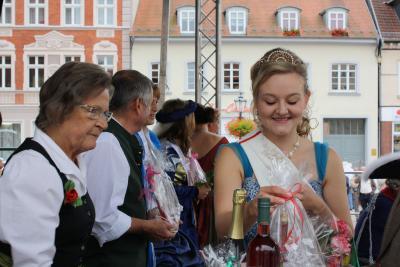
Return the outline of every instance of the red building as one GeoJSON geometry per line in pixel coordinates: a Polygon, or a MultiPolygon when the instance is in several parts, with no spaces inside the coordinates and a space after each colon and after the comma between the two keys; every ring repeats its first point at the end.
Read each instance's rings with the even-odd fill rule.
{"type": "MultiPolygon", "coordinates": [[[[122,68],[130,68],[130,44],[129,33],[133,18],[135,1],[129,0],[4,0],[0,21],[0,108],[3,118],[3,126],[0,131],[0,148],[17,146],[24,138],[33,135],[34,123],[38,108],[38,93],[42,83],[63,64],[69,61],[82,61],[95,63],[100,65],[111,74],[122,68]]],[[[0,157],[6,157],[9,153],[0,151],[0,157]]]]}

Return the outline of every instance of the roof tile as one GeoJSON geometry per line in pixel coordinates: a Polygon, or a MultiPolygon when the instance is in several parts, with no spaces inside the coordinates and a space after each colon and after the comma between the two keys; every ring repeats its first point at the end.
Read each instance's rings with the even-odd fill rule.
{"type": "MultiPolygon", "coordinates": [[[[371,15],[369,13],[365,0],[272,0],[223,0],[221,7],[223,12],[228,8],[234,6],[240,6],[247,7],[249,11],[249,18],[246,36],[251,37],[283,37],[282,32],[276,21],[275,13],[278,8],[284,6],[293,6],[301,9],[300,22],[300,37],[331,37],[330,32],[324,23],[320,13],[328,8],[336,6],[347,8],[349,11],[348,33],[350,38],[374,38],[376,34],[371,15]]],[[[140,1],[134,24],[132,28],[131,34],[135,36],[159,36],[161,32],[162,6],[162,0],[143,0],[140,1]]],[[[177,22],[177,8],[184,6],[195,6],[195,0],[170,0],[170,36],[183,36],[180,32],[177,22]]],[[[225,15],[221,17],[222,23],[223,36],[234,36],[229,33],[228,27],[225,22],[225,15]]],[[[210,0],[205,8],[209,8],[214,4],[210,0]]],[[[376,2],[380,0],[372,0],[376,2]]]]}

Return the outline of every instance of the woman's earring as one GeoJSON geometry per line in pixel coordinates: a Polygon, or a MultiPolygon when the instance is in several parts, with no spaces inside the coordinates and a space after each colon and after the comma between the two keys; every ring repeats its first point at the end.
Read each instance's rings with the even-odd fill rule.
{"type": "Polygon", "coordinates": [[[261,122],[260,122],[258,110],[255,110],[254,115],[254,121],[256,125],[260,130],[261,128],[261,122]]]}

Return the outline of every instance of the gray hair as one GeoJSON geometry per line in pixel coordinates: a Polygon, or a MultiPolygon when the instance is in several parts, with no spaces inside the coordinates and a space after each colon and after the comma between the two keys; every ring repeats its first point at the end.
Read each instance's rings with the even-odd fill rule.
{"type": "Polygon", "coordinates": [[[150,105],[152,101],[153,82],[148,78],[146,76],[135,70],[121,70],[114,74],[112,78],[112,84],[115,90],[113,96],[110,101],[110,110],[115,112],[124,110],[127,106],[132,100],[140,99],[143,100],[146,105],[150,105]]]}
{"type": "Polygon", "coordinates": [[[49,126],[61,124],[69,114],[73,111],[74,107],[82,103],[85,99],[96,96],[102,93],[105,89],[109,90],[111,96],[111,77],[100,66],[90,63],[70,62],[61,66],[41,87],[39,97],[40,104],[39,113],[35,121],[36,126],[42,130],[46,130],[49,126]]]}

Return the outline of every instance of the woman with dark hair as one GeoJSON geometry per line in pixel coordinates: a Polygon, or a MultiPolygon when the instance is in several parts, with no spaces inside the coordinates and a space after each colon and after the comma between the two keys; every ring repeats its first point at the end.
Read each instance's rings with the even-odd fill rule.
{"type": "Polygon", "coordinates": [[[216,227],[220,238],[227,235],[231,224],[232,202],[233,189],[244,187],[247,192],[246,203],[244,211],[244,227],[247,242],[256,235],[257,197],[269,197],[272,205],[285,204],[285,197],[291,196],[287,190],[277,185],[278,181],[273,181],[270,170],[277,167],[272,164],[278,160],[279,167],[293,173],[298,173],[300,167],[305,164],[309,165],[311,177],[309,182],[312,187],[304,185],[296,196],[301,200],[304,207],[308,212],[323,217],[332,213],[338,218],[345,221],[348,225],[352,226],[347,200],[345,179],[342,161],[335,151],[324,144],[312,141],[308,138],[311,130],[307,113],[307,105],[311,94],[307,82],[307,68],[301,59],[291,51],[279,47],[268,52],[252,66],[251,73],[254,113],[259,128],[245,137],[238,143],[231,143],[222,148],[216,160],[215,177],[215,197],[216,227]]]}
{"type": "Polygon", "coordinates": [[[0,254],[3,266],[8,266],[4,261],[8,261],[9,266],[54,266],[76,267],[80,265],[85,249],[86,241],[91,232],[94,221],[94,207],[87,191],[86,169],[83,163],[82,152],[93,149],[100,134],[107,126],[112,114],[108,111],[111,78],[100,66],[92,64],[71,62],[60,67],[41,87],[39,114],[36,119],[36,129],[33,139],[29,138],[9,157],[0,181],[0,254]]]}
{"type": "Polygon", "coordinates": [[[220,113],[219,110],[209,107],[207,108],[210,116],[207,120],[209,121],[207,124],[208,131],[212,133],[218,134],[219,132],[220,113]]]}
{"type": "MultiPolygon", "coordinates": [[[[213,188],[214,180],[214,161],[220,145],[230,143],[226,138],[209,131],[208,125],[214,122],[218,112],[213,107],[205,107],[199,104],[195,112],[195,117],[196,127],[192,139],[192,151],[198,154],[198,161],[206,174],[208,183],[212,189],[213,188]]],[[[197,227],[199,238],[199,243],[201,248],[210,243],[215,245],[217,242],[217,237],[215,229],[214,200],[213,192],[211,191],[207,197],[203,200],[199,200],[196,206],[197,227]]]]}
{"type": "Polygon", "coordinates": [[[168,242],[155,244],[156,256],[157,265],[162,265],[175,266],[183,257],[180,260],[172,254],[184,251],[184,244],[188,242],[194,264],[192,265],[188,262],[177,266],[202,266],[202,261],[198,254],[198,237],[195,222],[195,214],[193,206],[195,201],[203,199],[208,195],[210,188],[206,185],[197,186],[188,184],[188,177],[190,170],[190,165],[189,161],[192,138],[195,128],[195,120],[194,113],[198,105],[191,100],[185,101],[178,99],[173,99],[165,102],[160,111],[156,114],[157,124],[154,129],[161,141],[162,148],[166,153],[173,169],[167,170],[167,172],[174,184],[178,199],[183,208],[181,215],[182,224],[179,226],[179,230],[175,238],[168,242]],[[172,245],[176,250],[171,252],[169,248],[172,245]]]}

